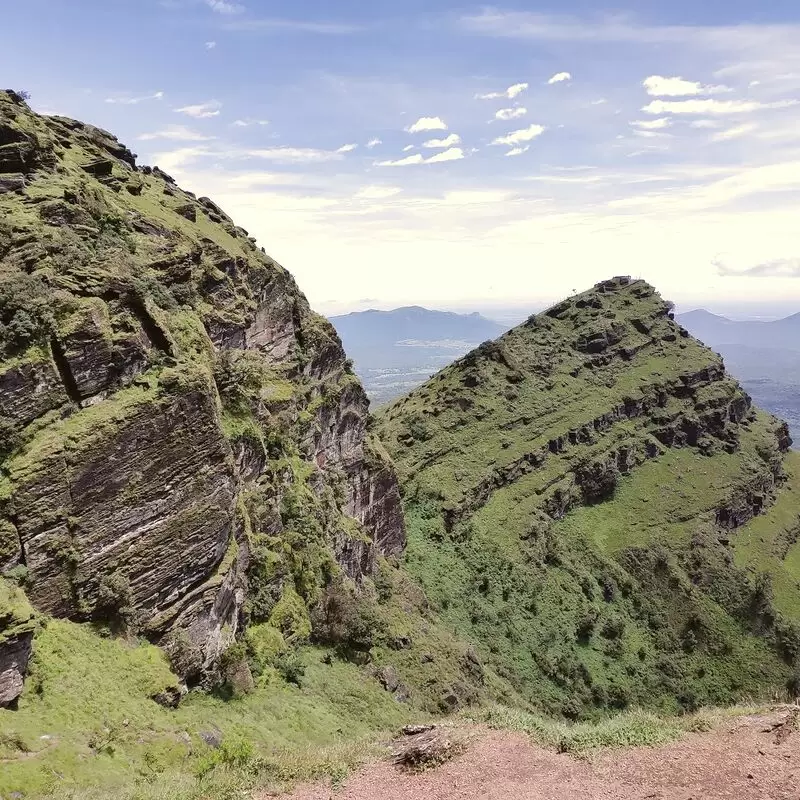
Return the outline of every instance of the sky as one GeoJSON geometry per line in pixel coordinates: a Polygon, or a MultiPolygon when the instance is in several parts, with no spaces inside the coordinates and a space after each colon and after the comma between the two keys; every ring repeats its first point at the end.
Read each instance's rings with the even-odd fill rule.
{"type": "Polygon", "coordinates": [[[800,7],[795,0],[629,0],[607,5],[597,0],[512,1],[494,6],[431,0],[294,0],[4,0],[0,74],[9,88],[28,90],[35,110],[75,117],[112,131],[138,154],[140,163],[158,165],[191,191],[212,197],[294,275],[314,306],[324,313],[413,304],[444,308],[539,307],[615,274],[643,277],[681,306],[732,307],[766,303],[800,311],[800,7]]]}

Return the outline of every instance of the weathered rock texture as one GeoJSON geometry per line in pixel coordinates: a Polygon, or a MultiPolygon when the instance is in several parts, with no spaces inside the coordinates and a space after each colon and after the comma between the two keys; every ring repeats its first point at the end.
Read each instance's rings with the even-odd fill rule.
{"type": "Polygon", "coordinates": [[[210,200],[185,193],[162,170],[136,167],[135,156],[109,133],[67,118],[38,116],[11,92],[0,94],[0,178],[8,178],[0,204],[0,568],[26,567],[29,599],[41,611],[78,620],[99,619],[126,623],[179,653],[191,678],[208,673],[248,621],[266,621],[282,599],[299,596],[307,609],[338,569],[358,583],[373,573],[378,555],[400,553],[405,537],[397,484],[390,461],[367,434],[368,402],[331,325],[312,312],[290,274],[271,259],[210,200]]]}
{"type": "Polygon", "coordinates": [[[29,658],[31,653],[35,627],[34,612],[26,600],[21,590],[0,579],[0,708],[13,707],[22,691],[29,658]]]}

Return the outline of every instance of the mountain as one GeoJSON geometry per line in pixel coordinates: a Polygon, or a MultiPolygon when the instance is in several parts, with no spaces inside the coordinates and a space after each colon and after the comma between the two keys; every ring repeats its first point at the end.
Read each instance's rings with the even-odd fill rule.
{"type": "Polygon", "coordinates": [[[292,278],[209,198],[194,196],[157,167],[139,166],[133,153],[106,131],[65,117],[35,115],[16,92],[0,92],[0,732],[0,796],[192,797],[225,796],[311,777],[340,777],[361,750],[353,743],[434,714],[514,695],[508,681],[484,669],[476,650],[433,617],[425,595],[402,567],[405,527],[395,469],[372,429],[367,397],[332,325],[313,312],[292,278]]]}
{"type": "Polygon", "coordinates": [[[800,682],[800,454],[787,453],[790,441],[785,423],[751,406],[750,398],[725,371],[721,358],[689,335],[652,287],[639,280],[617,277],[563,302],[466,355],[381,413],[377,430],[395,462],[405,498],[408,530],[407,569],[423,586],[434,609],[463,638],[477,643],[489,669],[508,679],[527,703],[550,712],[580,718],[592,709],[645,705],[674,710],[728,703],[748,694],[759,696],[800,682]]]}
{"type": "Polygon", "coordinates": [[[437,371],[482,342],[498,337],[506,328],[476,313],[464,314],[431,310],[416,306],[386,311],[372,310],[331,317],[330,321],[336,329],[372,402],[377,405],[387,402],[414,388],[437,371]]]}
{"type": "Polygon", "coordinates": [[[744,345],[754,347],[784,349],[800,352],[800,313],[794,314],[786,318],[772,321],[734,321],[701,309],[678,315],[677,320],[688,329],[698,338],[711,346],[730,345],[744,345]]]}
{"type": "MultiPolygon", "coordinates": [[[[0,434],[0,569],[23,578],[27,597],[38,611],[54,617],[123,627],[166,648],[181,679],[211,685],[218,681],[225,655],[248,626],[271,625],[277,635],[289,638],[307,622],[308,607],[337,574],[357,584],[375,573],[379,557],[402,552],[404,528],[394,470],[367,433],[367,399],[331,325],[311,310],[289,273],[270,258],[210,200],[182,190],[162,170],[136,167],[134,155],[105,131],[66,118],[35,116],[14,92],[0,94],[0,434]]],[[[17,686],[22,668],[2,671],[17,686]]],[[[12,645],[0,634],[0,651],[12,645]]]]}
{"type": "Polygon", "coordinates": [[[742,381],[745,388],[759,405],[787,420],[796,443],[800,443],[800,313],[776,321],[733,321],[702,309],[678,315],[677,320],[695,336],[724,356],[727,367],[742,381]]]}

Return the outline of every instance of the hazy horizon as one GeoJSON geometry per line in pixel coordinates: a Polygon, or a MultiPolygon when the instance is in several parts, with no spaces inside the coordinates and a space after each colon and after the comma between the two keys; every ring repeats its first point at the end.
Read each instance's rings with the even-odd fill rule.
{"type": "MultiPolygon", "coordinates": [[[[547,301],[539,300],[524,302],[489,305],[477,303],[460,305],[444,304],[437,306],[428,305],[420,301],[403,302],[396,305],[390,303],[386,304],[376,300],[363,299],[345,308],[332,304],[320,303],[315,309],[329,317],[372,310],[391,311],[406,307],[417,306],[433,311],[447,311],[462,314],[478,313],[489,319],[514,326],[532,314],[543,310],[562,298],[553,298],[547,301]]],[[[705,310],[717,315],[740,321],[757,320],[768,321],[784,318],[800,312],[800,301],[738,303],[712,300],[705,302],[676,304],[676,313],[682,314],[697,310],[705,310]]]]}
{"type": "Polygon", "coordinates": [[[796,133],[800,118],[800,16],[794,3],[776,0],[754,12],[749,2],[624,1],[608,13],[583,0],[543,0],[533,12],[512,0],[493,8],[451,0],[357,3],[184,0],[146,0],[135,4],[88,0],[78,3],[29,0],[4,8],[4,78],[9,86],[30,91],[34,110],[76,117],[108,129],[139,153],[140,162],[159,166],[196,194],[210,196],[293,274],[313,305],[328,314],[371,297],[394,307],[416,301],[433,307],[498,308],[518,304],[534,309],[617,274],[641,275],[681,308],[773,304],[800,299],[800,154],[796,133]]]}

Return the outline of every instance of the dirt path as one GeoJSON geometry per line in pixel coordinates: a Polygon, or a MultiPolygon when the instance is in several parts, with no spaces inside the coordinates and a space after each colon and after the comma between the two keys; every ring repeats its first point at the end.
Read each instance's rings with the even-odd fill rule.
{"type": "Polygon", "coordinates": [[[465,753],[442,766],[420,774],[407,774],[386,762],[371,765],[353,777],[338,792],[322,785],[301,788],[283,800],[478,800],[800,800],[800,732],[788,729],[769,730],[788,718],[787,710],[729,720],[710,732],[688,735],[679,742],[655,748],[637,748],[605,752],[584,760],[537,747],[524,735],[497,731],[479,731],[465,753]]]}

